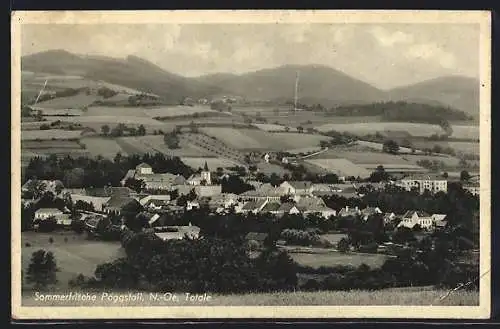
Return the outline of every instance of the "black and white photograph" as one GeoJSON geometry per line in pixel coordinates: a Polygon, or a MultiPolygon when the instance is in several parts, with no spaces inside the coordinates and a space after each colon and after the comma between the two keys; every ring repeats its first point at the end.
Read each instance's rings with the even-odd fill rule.
{"type": "Polygon", "coordinates": [[[16,319],[209,318],[488,318],[490,313],[490,12],[382,11],[257,11],[15,12],[12,16],[12,314],[16,319]]]}

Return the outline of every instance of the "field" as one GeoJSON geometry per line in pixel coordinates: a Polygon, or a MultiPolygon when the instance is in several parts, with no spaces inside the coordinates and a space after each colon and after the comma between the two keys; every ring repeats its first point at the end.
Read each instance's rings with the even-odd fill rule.
{"type": "Polygon", "coordinates": [[[275,173],[280,176],[282,176],[285,174],[290,174],[292,173],[288,170],[279,165],[271,163],[261,162],[257,164],[257,167],[258,171],[263,173],[267,175],[271,175],[271,174],[275,173]]]}
{"type": "Polygon", "coordinates": [[[53,252],[57,262],[60,271],[57,275],[59,281],[57,287],[61,289],[67,288],[68,281],[81,273],[87,276],[93,276],[95,270],[97,265],[125,256],[124,250],[122,250],[120,244],[116,242],[107,242],[86,240],[85,235],[77,235],[71,232],[58,232],[46,233],[25,232],[21,233],[22,247],[21,253],[23,270],[26,271],[30,261],[31,254],[40,249],[53,252]],[[52,243],[48,242],[50,237],[55,241],[52,243]],[[31,247],[26,247],[26,243],[30,243],[31,247]]]}
{"type": "Polygon", "coordinates": [[[84,115],[86,116],[72,117],[69,121],[74,122],[87,126],[92,123],[102,125],[107,124],[112,127],[120,123],[124,124],[129,125],[137,126],[141,124],[147,126],[154,126],[160,128],[165,124],[153,119],[142,116],[111,115],[84,115]]]}
{"type": "MultiPolygon", "coordinates": [[[[271,132],[285,132],[287,127],[288,126],[273,124],[253,124],[253,125],[261,130],[271,132]]],[[[296,128],[292,127],[288,127],[289,131],[292,132],[296,132],[297,130],[296,128]]]]}
{"type": "Polygon", "coordinates": [[[61,139],[77,139],[81,137],[81,131],[75,131],[56,129],[49,130],[28,130],[22,131],[21,136],[21,140],[34,140],[38,139],[42,140],[61,139]]]}
{"type": "Polygon", "coordinates": [[[351,176],[365,178],[370,176],[370,172],[364,168],[355,164],[349,160],[343,159],[337,158],[339,159],[308,159],[304,161],[308,163],[319,167],[323,169],[327,172],[331,172],[336,174],[340,176],[351,176]]]}
{"type": "Polygon", "coordinates": [[[465,142],[443,141],[434,141],[430,142],[424,141],[417,141],[412,143],[417,147],[433,147],[434,145],[438,145],[442,147],[442,148],[449,147],[453,149],[458,153],[459,152],[469,154],[475,154],[480,155],[480,144],[476,142],[465,142]]]}
{"type": "Polygon", "coordinates": [[[90,155],[94,157],[101,154],[104,158],[108,158],[112,159],[119,152],[124,156],[128,155],[120,146],[115,139],[99,137],[87,137],[89,138],[84,138],[79,141],[86,146],[86,150],[90,155]]]}
{"type": "MultiPolygon", "coordinates": [[[[375,134],[377,131],[381,133],[394,131],[407,132],[412,136],[419,137],[427,137],[436,134],[443,134],[444,132],[438,125],[398,122],[368,122],[364,123],[358,123],[354,125],[347,123],[328,123],[315,127],[318,131],[325,132],[333,130],[341,132],[348,132],[361,135],[368,134],[375,134]]],[[[452,126],[453,133],[450,137],[465,139],[479,139],[479,127],[477,126],[455,125],[457,126],[452,126]]]]}
{"type": "Polygon", "coordinates": [[[223,168],[232,167],[239,164],[228,159],[212,157],[181,157],[181,161],[187,165],[195,169],[202,168],[206,162],[209,168],[213,170],[219,167],[223,168]]]}
{"type": "Polygon", "coordinates": [[[301,265],[316,268],[323,266],[349,265],[357,267],[363,264],[365,264],[373,268],[381,267],[386,260],[387,256],[380,254],[345,253],[333,252],[334,251],[326,253],[289,253],[292,259],[301,265]]]}
{"type": "Polygon", "coordinates": [[[168,117],[185,116],[189,116],[193,115],[197,113],[202,114],[209,113],[215,115],[230,115],[225,112],[223,113],[213,110],[208,107],[204,106],[167,106],[163,107],[158,107],[152,108],[145,110],[145,114],[151,117],[168,117]]]}
{"type": "Polygon", "coordinates": [[[294,133],[273,133],[250,129],[216,128],[202,128],[201,131],[220,140],[229,146],[239,149],[266,150],[281,150],[317,146],[321,140],[327,140],[328,137],[317,135],[294,133]]]}
{"type": "MultiPolygon", "coordinates": [[[[203,305],[210,306],[309,306],[317,305],[322,306],[358,306],[379,305],[392,306],[396,305],[417,306],[479,306],[479,292],[457,291],[441,301],[441,297],[446,295],[449,291],[418,287],[410,288],[394,288],[377,291],[355,290],[350,291],[290,292],[237,294],[231,295],[212,295],[212,299],[208,302],[204,302],[203,305]]],[[[149,300],[149,295],[144,291],[145,301],[131,301],[118,304],[123,307],[130,306],[177,306],[198,306],[201,304],[186,301],[184,293],[178,293],[179,301],[175,302],[163,300],[153,302],[149,300]]],[[[32,292],[23,292],[22,301],[22,306],[90,306],[85,302],[37,301],[32,292]]],[[[117,306],[101,298],[102,294],[95,292],[97,296],[97,301],[92,303],[93,306],[117,306]]]]}
{"type": "Polygon", "coordinates": [[[37,103],[37,107],[41,108],[52,109],[81,109],[88,106],[97,100],[101,99],[101,96],[91,95],[87,95],[84,93],[80,93],[74,96],[64,97],[60,97],[45,101],[37,103]]]}

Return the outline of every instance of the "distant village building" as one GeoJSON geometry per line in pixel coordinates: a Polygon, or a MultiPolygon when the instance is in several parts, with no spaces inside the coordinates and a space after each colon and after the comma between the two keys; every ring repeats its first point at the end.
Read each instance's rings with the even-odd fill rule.
{"type": "Polygon", "coordinates": [[[244,200],[260,200],[275,201],[279,201],[281,197],[287,194],[286,190],[282,186],[275,187],[268,183],[265,183],[255,190],[249,190],[239,195],[244,200]]]}
{"type": "Polygon", "coordinates": [[[406,212],[403,216],[401,221],[398,225],[398,227],[403,227],[412,228],[418,224],[422,228],[426,229],[430,229],[433,225],[433,220],[432,216],[427,213],[423,211],[412,210],[406,212]]]}
{"type": "Polygon", "coordinates": [[[64,213],[60,210],[56,208],[41,208],[36,211],[35,210],[34,219],[37,220],[45,220],[49,218],[54,217],[62,216],[63,214],[64,213]]]}
{"type": "Polygon", "coordinates": [[[190,177],[188,178],[187,183],[190,185],[198,186],[199,185],[211,185],[212,183],[211,178],[211,174],[208,168],[207,162],[205,161],[204,167],[202,171],[198,174],[194,174],[190,177]]]}
{"type": "Polygon", "coordinates": [[[412,176],[404,178],[400,181],[400,186],[409,191],[415,188],[422,194],[426,190],[432,193],[443,192],[447,193],[447,180],[441,176],[433,175],[420,175],[416,176],[412,176]]]}
{"type": "Polygon", "coordinates": [[[473,195],[479,196],[480,194],[480,184],[477,182],[472,182],[462,185],[463,189],[467,191],[473,195]]]}
{"type": "Polygon", "coordinates": [[[144,182],[146,190],[170,190],[173,185],[181,185],[186,184],[185,178],[181,175],[176,175],[169,173],[161,173],[163,174],[154,173],[151,166],[145,163],[140,163],[136,168],[128,171],[124,177],[121,182],[122,186],[125,186],[127,179],[132,178],[137,180],[141,180],[144,182]]]}
{"type": "Polygon", "coordinates": [[[286,194],[295,195],[312,195],[313,188],[313,184],[311,182],[307,181],[284,181],[280,186],[280,188],[284,190],[286,194]]]}
{"type": "Polygon", "coordinates": [[[186,238],[195,239],[199,237],[200,229],[199,227],[191,225],[187,226],[170,226],[163,228],[155,228],[154,233],[157,237],[165,241],[168,240],[181,240],[186,238]]]}

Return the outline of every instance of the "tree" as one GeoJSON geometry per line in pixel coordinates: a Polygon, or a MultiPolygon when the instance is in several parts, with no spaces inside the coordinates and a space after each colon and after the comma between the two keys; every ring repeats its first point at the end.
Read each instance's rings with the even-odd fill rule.
{"type": "Polygon", "coordinates": [[[127,187],[128,187],[139,193],[140,192],[144,189],[146,185],[144,181],[139,179],[134,179],[136,178],[129,177],[125,182],[124,186],[127,187]]]}
{"type": "Polygon", "coordinates": [[[297,129],[299,133],[303,133],[304,129],[302,126],[298,126],[297,129]]]}
{"type": "Polygon", "coordinates": [[[337,250],[340,252],[344,253],[348,251],[349,249],[349,243],[347,239],[346,238],[342,238],[337,244],[337,250]]]}
{"type": "Polygon", "coordinates": [[[176,132],[172,132],[164,135],[164,142],[170,150],[171,149],[178,149],[179,147],[179,139],[176,132]]]}
{"type": "Polygon", "coordinates": [[[383,151],[387,153],[396,154],[398,153],[399,149],[399,145],[393,140],[388,140],[384,142],[383,147],[383,151]]]}
{"type": "Polygon", "coordinates": [[[461,170],[460,176],[460,180],[466,182],[470,180],[470,178],[471,178],[469,173],[467,172],[469,171],[464,170],[462,172],[461,170]]]}
{"type": "Polygon", "coordinates": [[[104,125],[102,126],[101,127],[101,131],[104,136],[107,136],[108,135],[110,131],[110,127],[108,125],[104,125]]]}
{"type": "Polygon", "coordinates": [[[444,172],[442,176],[443,176],[443,178],[447,179],[449,176],[450,175],[446,172],[444,172]]]}
{"type": "Polygon", "coordinates": [[[56,274],[59,270],[54,256],[52,252],[47,252],[41,249],[32,253],[31,261],[28,268],[27,277],[27,283],[33,283],[35,289],[45,288],[49,285],[57,283],[57,279],[56,274]]]}
{"type": "Polygon", "coordinates": [[[144,125],[141,124],[141,126],[140,124],[137,130],[137,135],[142,136],[146,135],[146,130],[144,126],[144,125]]]}

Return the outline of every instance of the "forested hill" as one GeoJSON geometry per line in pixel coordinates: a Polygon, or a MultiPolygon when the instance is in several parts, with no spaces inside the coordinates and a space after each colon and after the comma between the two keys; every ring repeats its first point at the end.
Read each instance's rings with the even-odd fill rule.
{"type": "Polygon", "coordinates": [[[449,107],[417,103],[403,102],[377,102],[377,103],[335,107],[328,110],[328,114],[340,116],[381,116],[383,120],[390,121],[398,121],[424,123],[439,124],[443,121],[441,120],[454,121],[473,120],[473,117],[461,111],[453,109],[449,107]]]}

